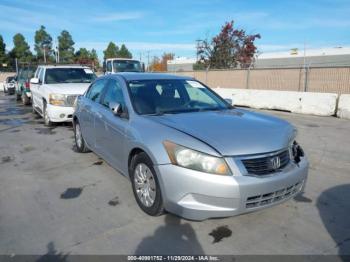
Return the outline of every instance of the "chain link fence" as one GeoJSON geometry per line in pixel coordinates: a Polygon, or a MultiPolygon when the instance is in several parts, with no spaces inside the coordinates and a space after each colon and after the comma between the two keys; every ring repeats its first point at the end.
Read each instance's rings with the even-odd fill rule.
{"type": "Polygon", "coordinates": [[[193,71],[171,72],[180,75],[184,75],[193,77],[213,88],[219,87],[224,88],[252,89],[267,90],[293,91],[308,92],[336,93],[341,94],[350,94],[350,67],[302,67],[298,68],[255,68],[245,69],[223,70],[193,71]]]}

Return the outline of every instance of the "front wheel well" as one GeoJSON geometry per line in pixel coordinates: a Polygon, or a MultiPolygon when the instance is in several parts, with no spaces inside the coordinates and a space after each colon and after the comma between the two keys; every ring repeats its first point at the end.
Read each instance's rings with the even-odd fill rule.
{"type": "Polygon", "coordinates": [[[128,161],[128,165],[129,171],[130,173],[131,163],[132,159],[137,155],[143,152],[146,152],[140,148],[134,148],[134,150],[133,148],[129,154],[128,161]]]}
{"type": "Polygon", "coordinates": [[[74,123],[79,122],[77,117],[78,116],[74,115],[72,121],[73,119],[73,124],[76,124],[74,123]]]}

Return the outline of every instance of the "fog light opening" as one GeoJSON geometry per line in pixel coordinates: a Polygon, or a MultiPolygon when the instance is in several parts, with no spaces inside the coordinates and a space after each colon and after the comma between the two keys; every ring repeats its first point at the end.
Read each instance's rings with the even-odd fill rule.
{"type": "Polygon", "coordinates": [[[60,118],[64,118],[65,116],[65,114],[60,114],[59,116],[60,118]]]}

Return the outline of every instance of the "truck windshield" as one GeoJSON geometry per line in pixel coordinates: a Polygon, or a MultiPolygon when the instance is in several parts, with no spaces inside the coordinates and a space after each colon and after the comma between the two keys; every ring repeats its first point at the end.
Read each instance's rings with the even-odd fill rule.
{"type": "Polygon", "coordinates": [[[91,69],[85,68],[50,68],[46,70],[45,79],[45,83],[48,84],[73,83],[89,83],[93,81],[96,77],[96,76],[91,69]]]}
{"type": "Polygon", "coordinates": [[[118,72],[142,72],[141,62],[134,60],[113,60],[113,69],[115,73],[118,72]]]}

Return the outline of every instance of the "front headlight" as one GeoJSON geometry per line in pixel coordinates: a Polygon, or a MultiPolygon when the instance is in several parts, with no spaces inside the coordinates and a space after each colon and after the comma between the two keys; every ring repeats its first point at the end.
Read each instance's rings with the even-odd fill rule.
{"type": "Polygon", "coordinates": [[[167,152],[169,157],[172,164],[180,166],[186,168],[208,173],[220,175],[231,175],[230,169],[223,158],[213,156],[176,144],[169,141],[164,141],[163,144],[167,152]]]}
{"type": "Polygon", "coordinates": [[[49,104],[57,106],[64,106],[65,104],[66,96],[62,94],[49,94],[49,104]]]}

